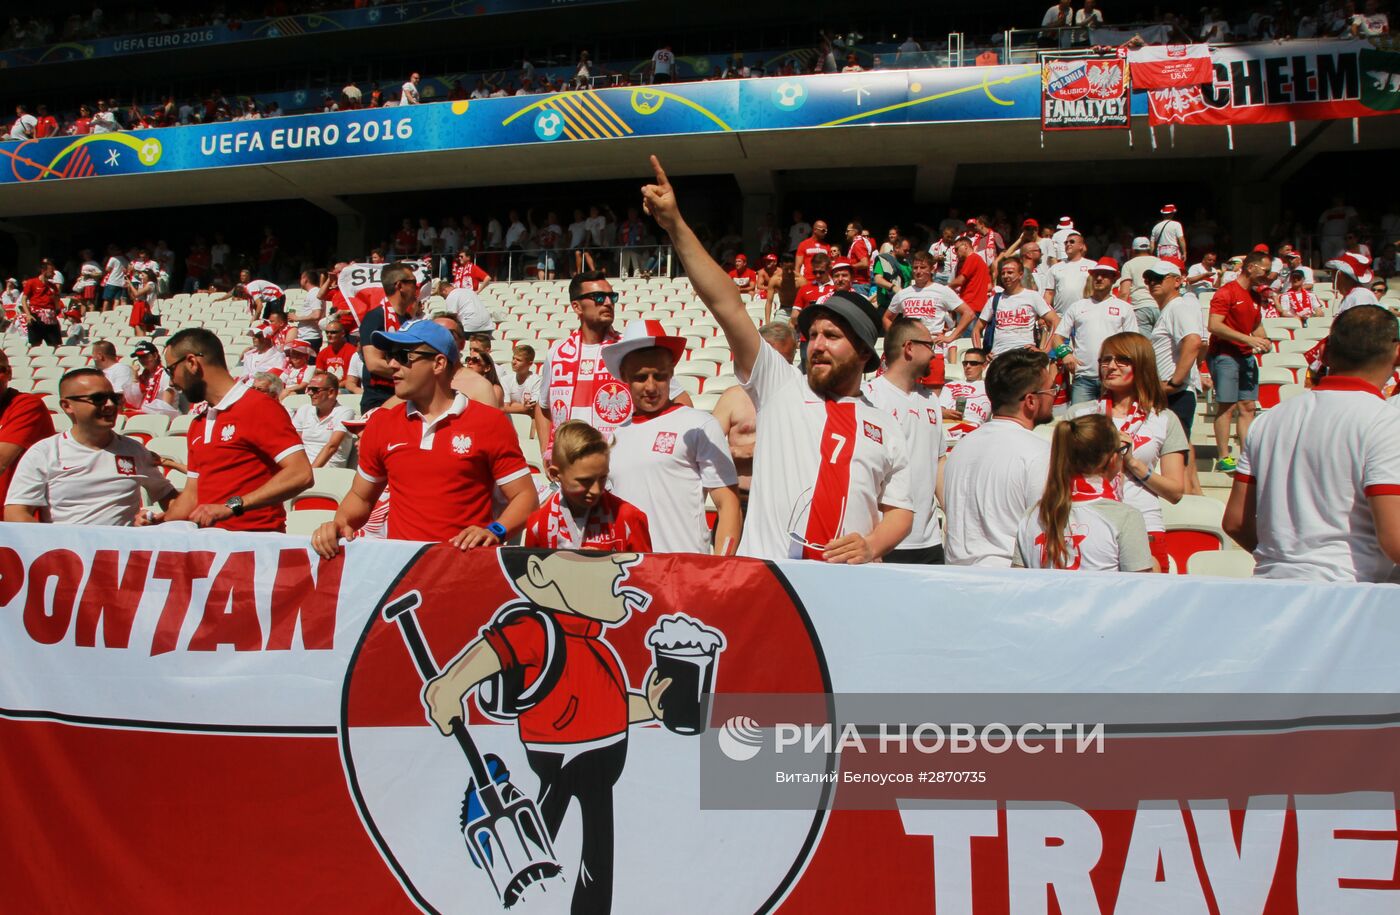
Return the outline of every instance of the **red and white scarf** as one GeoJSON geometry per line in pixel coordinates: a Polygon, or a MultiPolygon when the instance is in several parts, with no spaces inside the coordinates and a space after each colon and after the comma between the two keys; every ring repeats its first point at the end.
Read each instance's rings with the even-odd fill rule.
{"type": "Polygon", "coordinates": [[[543,506],[545,510],[530,528],[527,535],[530,544],[552,549],[594,549],[606,551],[621,551],[628,548],[630,537],[625,523],[619,523],[620,508],[623,504],[621,499],[609,492],[604,492],[598,504],[594,506],[579,520],[564,502],[561,492],[555,492],[543,506]]]}
{"type": "Polygon", "coordinates": [[[157,368],[151,373],[148,379],[143,372],[140,378],[140,384],[142,396],[141,407],[160,399],[163,390],[167,387],[165,368],[157,368]]]}
{"type": "Polygon", "coordinates": [[[1288,290],[1284,297],[1286,307],[1295,317],[1309,317],[1313,314],[1312,295],[1307,289],[1288,290]]]}
{"type": "Polygon", "coordinates": [[[1119,417],[1114,414],[1113,403],[1111,399],[1105,398],[1100,401],[1103,414],[1109,417],[1119,431],[1133,438],[1135,450],[1146,442],[1139,442],[1142,437],[1137,434],[1150,416],[1135,401],[1125,416],[1119,417]]]}
{"type": "MultiPolygon", "coordinates": [[[[551,412],[552,426],[546,452],[552,447],[553,429],[571,418],[576,411],[583,411],[592,425],[610,439],[614,428],[627,420],[632,410],[630,394],[626,386],[611,375],[599,355],[589,360],[583,360],[584,344],[580,330],[576,329],[558,345],[550,359],[550,390],[543,392],[551,412]]],[[[610,330],[601,342],[605,345],[617,342],[621,337],[617,330],[610,330]]]]}
{"type": "Polygon", "coordinates": [[[1111,478],[1095,475],[1093,476],[1075,476],[1072,481],[1071,494],[1072,501],[1076,503],[1102,500],[1121,501],[1121,476],[1116,475],[1111,478]]]}

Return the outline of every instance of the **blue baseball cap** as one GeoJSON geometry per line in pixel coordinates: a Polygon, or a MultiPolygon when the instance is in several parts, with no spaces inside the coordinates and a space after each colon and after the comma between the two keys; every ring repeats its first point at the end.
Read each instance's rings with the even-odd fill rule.
{"type": "Polygon", "coordinates": [[[460,352],[450,331],[432,320],[426,318],[411,322],[395,332],[374,331],[370,340],[370,344],[382,350],[419,344],[428,346],[447,357],[451,364],[456,365],[460,359],[460,352]]]}

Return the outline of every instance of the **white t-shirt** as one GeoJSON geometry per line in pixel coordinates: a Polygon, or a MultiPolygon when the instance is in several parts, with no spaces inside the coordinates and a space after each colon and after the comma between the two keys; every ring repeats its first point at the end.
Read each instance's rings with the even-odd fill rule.
{"type": "Polygon", "coordinates": [[[1154,226],[1150,234],[1150,240],[1155,248],[1157,258],[1166,258],[1171,257],[1184,258],[1186,253],[1184,230],[1180,222],[1169,218],[1161,221],[1154,226]]]}
{"type": "MultiPolygon", "coordinates": [[[[311,404],[302,404],[292,418],[293,425],[301,439],[309,461],[314,463],[333,435],[339,432],[346,432],[345,421],[355,419],[354,411],[347,407],[338,405],[323,419],[317,415],[316,407],[311,404]]],[[[354,438],[348,434],[342,440],[335,455],[331,457],[325,466],[332,467],[346,467],[354,438]]]]}
{"type": "Polygon", "coordinates": [[[586,221],[582,220],[568,224],[568,245],[571,249],[584,247],[586,232],[586,221]]]}
{"type": "Polygon", "coordinates": [[[131,368],[125,362],[118,362],[102,370],[103,373],[110,383],[114,391],[124,392],[127,386],[135,382],[135,377],[131,368]]]}
{"type": "Polygon", "coordinates": [[[405,82],[401,88],[400,105],[411,105],[418,104],[420,100],[418,87],[410,80],[405,82]]]}
{"type": "Polygon", "coordinates": [[[1132,306],[1113,295],[1099,303],[1088,297],[1075,303],[1066,310],[1055,333],[1073,344],[1073,356],[1080,363],[1075,377],[1098,377],[1097,361],[1104,340],[1114,334],[1126,332],[1138,333],[1140,329],[1132,306]]]}
{"type": "Polygon", "coordinates": [[[304,385],[309,383],[317,370],[314,362],[310,362],[298,369],[290,364],[283,370],[280,376],[285,386],[290,388],[299,385],[304,385]]]}
{"type": "Polygon", "coordinates": [[[1084,298],[1085,294],[1088,271],[1096,263],[1085,256],[1075,261],[1063,261],[1054,265],[1051,269],[1054,309],[1061,314],[1072,304],[1084,298]]]}
{"type": "Polygon", "coordinates": [[[654,54],[652,59],[653,63],[653,73],[667,75],[671,74],[675,58],[673,52],[667,49],[663,48],[657,50],[654,54]]]}
{"type": "MultiPolygon", "coordinates": [[[[1108,498],[1096,498],[1080,501],[1077,496],[1072,504],[1065,532],[1067,559],[1063,569],[1071,571],[1110,571],[1139,572],[1152,569],[1152,560],[1142,516],[1131,507],[1108,498]]],[[[1046,535],[1039,521],[1038,506],[1031,509],[1022,520],[1018,530],[1013,565],[1035,569],[1050,568],[1044,546],[1046,535]]]]}
{"type": "MultiPolygon", "coordinates": [[[[1186,277],[1208,275],[1210,278],[1186,285],[1187,290],[1195,295],[1204,292],[1212,293],[1216,290],[1215,279],[1218,274],[1215,268],[1209,268],[1201,261],[1187,269],[1186,277]]],[[[1307,282],[1311,282],[1311,273],[1309,272],[1307,282]]]]}
{"type": "Polygon", "coordinates": [[[1073,226],[1055,229],[1050,240],[1050,250],[1046,251],[1043,248],[1043,253],[1054,258],[1058,263],[1066,260],[1066,254],[1065,243],[1070,236],[1079,233],[1073,226]]]}
{"type": "Polygon", "coordinates": [[[243,287],[252,301],[264,304],[274,301],[284,296],[284,289],[266,280],[255,279],[250,281],[243,287]]]}
{"type": "Polygon", "coordinates": [[[1334,315],[1340,315],[1351,308],[1361,305],[1379,305],[1378,299],[1370,289],[1364,286],[1356,286],[1338,303],[1334,315]]]}
{"type": "Polygon", "coordinates": [[[538,401],[541,380],[539,374],[529,373],[523,381],[517,381],[514,371],[504,371],[498,374],[501,381],[505,404],[534,402],[538,401]]]}
{"type": "Polygon", "coordinates": [[[27,113],[17,117],[13,123],[9,135],[9,140],[22,140],[33,139],[38,122],[36,116],[27,113]]]}
{"type": "Polygon", "coordinates": [[[735,485],[738,479],[725,437],[715,419],[706,412],[675,404],[652,416],[634,416],[615,430],[609,474],[610,486],[614,494],[640,509],[646,516],[654,550],[660,552],[710,553],[710,535],[705,514],[705,490],[735,485]]]}
{"type": "Polygon", "coordinates": [[[1043,494],[1049,465],[1050,443],[1010,419],[995,418],[964,437],[950,455],[944,467],[944,508],[947,519],[945,558],[948,564],[1010,567],[1020,521],[1043,494]]]}
{"type": "MultiPolygon", "coordinates": [[[[921,287],[911,286],[900,290],[893,295],[887,311],[896,316],[902,315],[920,320],[932,335],[936,336],[956,326],[958,310],[963,304],[961,298],[950,288],[935,281],[921,287]]],[[[943,355],[947,347],[946,343],[934,346],[934,355],[943,355]]]]}
{"type": "Polygon", "coordinates": [[[603,236],[606,225],[606,217],[599,215],[594,217],[590,217],[584,220],[584,225],[588,244],[592,246],[602,246],[604,242],[603,236]]]}
{"type": "Polygon", "coordinates": [[[242,370],[240,379],[251,386],[253,376],[260,372],[280,373],[287,365],[286,357],[282,350],[274,346],[261,354],[253,349],[246,351],[241,358],[242,370]]]}
{"type": "Polygon", "coordinates": [[[995,319],[996,329],[992,343],[991,355],[995,356],[1013,349],[1035,345],[1035,329],[1038,318],[1049,314],[1050,310],[1040,292],[1024,289],[1014,294],[1003,294],[998,302],[995,294],[989,297],[979,316],[984,321],[991,322],[993,302],[997,302],[995,319]]]}
{"type": "MultiPolygon", "coordinates": [[[[1188,453],[1190,449],[1186,435],[1178,417],[1170,410],[1148,414],[1134,411],[1125,416],[1110,416],[1113,422],[1120,432],[1132,436],[1134,444],[1133,456],[1156,472],[1163,454],[1188,453]]],[[[1147,488],[1126,473],[1121,477],[1122,501],[1138,510],[1142,515],[1148,532],[1162,532],[1166,529],[1159,498],[1147,488]]],[[[1075,405],[1068,414],[1072,417],[1095,414],[1110,415],[1111,408],[1106,399],[1075,405]]]]}
{"type": "Polygon", "coordinates": [[[105,274],[103,280],[103,285],[124,288],[126,282],[127,262],[123,257],[115,255],[108,258],[105,268],[105,274]]]}
{"type": "Polygon", "coordinates": [[[461,241],[461,237],[459,231],[453,227],[449,226],[443,228],[439,233],[438,237],[441,249],[445,253],[451,255],[456,253],[460,247],[461,241]]]}
{"type": "Polygon", "coordinates": [[[466,334],[481,333],[490,333],[494,331],[495,323],[490,313],[475,292],[468,288],[462,287],[453,290],[446,298],[446,308],[458,317],[466,334]]]}
{"type": "Polygon", "coordinates": [[[49,508],[52,523],[121,526],[131,526],[141,505],[141,490],[145,489],[155,501],[176,495],[176,489],[162,474],[146,449],[137,440],[118,434],[104,449],[93,449],[81,444],[66,431],[44,439],[32,446],[19,460],[6,497],[7,504],[49,508]]]}
{"type": "Polygon", "coordinates": [[[796,366],[786,363],[773,347],[761,345],[750,377],[742,382],[757,411],[757,436],[750,498],[739,555],[774,560],[803,555],[789,534],[805,535],[812,510],[819,470],[824,459],[847,479],[844,491],[830,493],[842,506],[818,505],[819,512],[839,511],[841,520],[835,537],[871,531],[881,519],[881,506],[914,511],[909,489],[909,468],[903,437],[890,417],[863,397],[830,401],[812,391],[796,366]],[[853,421],[855,431],[848,442],[834,432],[824,442],[829,412],[853,421]]]}
{"type": "Polygon", "coordinates": [[[914,522],[910,533],[896,549],[922,549],[941,544],[942,536],[936,512],[935,487],[939,460],[947,450],[939,402],[929,389],[916,385],[913,393],[906,393],[882,376],[873,380],[866,388],[867,398],[878,408],[890,414],[903,433],[909,462],[909,493],[914,506],[914,522]]]}
{"type": "Polygon", "coordinates": [[[985,385],[982,379],[970,382],[966,381],[950,380],[945,383],[939,396],[940,409],[953,411],[961,414],[962,418],[957,424],[945,430],[949,440],[955,442],[990,419],[992,412],[990,402],[985,392],[985,385]]]}
{"type": "Polygon", "coordinates": [[[1330,375],[1310,390],[1261,414],[1250,428],[1239,460],[1236,481],[1256,485],[1258,544],[1254,552],[1257,577],[1298,580],[1384,582],[1396,575],[1397,567],[1381,550],[1368,497],[1379,494],[1400,494],[1400,411],[1389,409],[1377,390],[1359,379],[1330,375]]]}
{"type": "MultiPolygon", "coordinates": [[[[1173,379],[1184,339],[1194,333],[1204,342],[1205,334],[1200,303],[1194,296],[1181,295],[1167,303],[1150,333],[1149,338],[1155,351],[1159,376],[1164,385],[1173,379]]],[[[1187,386],[1191,390],[1200,391],[1199,371],[1193,363],[1187,386]]]]}
{"type": "MultiPolygon", "coordinates": [[[[297,330],[297,339],[309,342],[316,346],[322,338],[322,333],[320,325],[321,318],[310,318],[294,322],[297,330]]],[[[295,311],[299,315],[312,313],[322,308],[322,303],[319,293],[319,289],[314,288],[306,291],[304,302],[295,311]]]]}

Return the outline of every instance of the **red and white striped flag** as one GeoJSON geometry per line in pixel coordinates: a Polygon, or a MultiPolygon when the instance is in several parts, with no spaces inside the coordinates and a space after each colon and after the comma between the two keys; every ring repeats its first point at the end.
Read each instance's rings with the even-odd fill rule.
{"type": "Polygon", "coordinates": [[[1203,44],[1151,46],[1129,51],[1127,56],[1130,67],[1132,87],[1139,90],[1178,89],[1210,82],[1213,78],[1213,69],[1208,45],[1203,44]]]}

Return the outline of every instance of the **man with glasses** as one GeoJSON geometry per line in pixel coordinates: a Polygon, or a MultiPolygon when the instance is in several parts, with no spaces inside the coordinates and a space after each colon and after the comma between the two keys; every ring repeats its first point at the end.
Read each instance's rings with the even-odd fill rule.
{"type": "Polygon", "coordinates": [[[1133,306],[1111,294],[1119,276],[1119,266],[1113,258],[1104,257],[1089,269],[1091,291],[1089,296],[1071,305],[1065,312],[1051,337],[1048,349],[1052,350],[1067,342],[1073,350],[1060,361],[1073,379],[1070,394],[1071,405],[1098,399],[1100,392],[1098,358],[1103,341],[1114,334],[1140,331],[1133,306]]]}
{"type": "Polygon", "coordinates": [[[325,345],[316,356],[316,370],[328,372],[336,379],[338,386],[343,386],[352,393],[358,393],[360,389],[360,379],[349,373],[349,366],[356,353],[356,347],[347,341],[344,328],[340,322],[333,318],[324,324],[325,345]]]}
{"type": "MultiPolygon", "coordinates": [[[[552,446],[554,428],[569,420],[582,420],[597,429],[610,441],[614,430],[631,416],[633,407],[628,387],[609,372],[601,356],[602,347],[621,339],[613,324],[618,296],[602,271],[576,273],[569,283],[569,294],[573,310],[579,319],[579,327],[568,336],[552,345],[541,369],[540,395],[535,416],[537,436],[546,455],[552,446]]],[[[672,398],[688,406],[693,405],[688,395],[673,377],[670,391],[672,398]]]]}
{"type": "Polygon", "coordinates": [[[286,528],[283,503],[313,484],[313,474],[302,443],[285,409],[275,399],[259,395],[229,374],[220,338],[204,328],[185,328],[169,338],[163,359],[170,383],[193,403],[205,402],[209,407],[195,418],[187,432],[188,468],[186,486],[164,515],[146,519],[151,523],[170,520],[189,520],[202,527],[250,531],[282,531],[286,528]]]}
{"type": "Polygon", "coordinates": [[[462,550],[501,545],[520,531],[537,505],[536,491],[510,420],[498,410],[472,401],[451,388],[461,354],[449,330],[434,321],[417,321],[396,332],[377,332],[369,342],[386,356],[393,372],[394,394],[401,402],[378,411],[369,418],[361,437],[358,476],[332,519],[314,532],[311,545],[326,559],[340,551],[339,540],[351,538],[365,525],[386,487],[390,494],[387,527],[387,539],[447,542],[462,550]],[[497,517],[493,513],[493,492],[498,486],[507,503],[497,517]]]}
{"type": "Polygon", "coordinates": [[[1054,400],[1060,389],[1056,382],[1058,368],[1043,351],[1019,347],[994,358],[986,375],[986,390],[994,413],[991,420],[962,439],[945,463],[939,496],[947,517],[945,556],[947,564],[1010,567],[1020,522],[1042,496],[1049,467],[1050,443],[1032,431],[1052,420],[1054,400]]]}
{"type": "Polygon", "coordinates": [[[171,415],[178,413],[178,394],[171,385],[158,351],[154,345],[146,340],[137,344],[131,355],[138,363],[140,370],[136,377],[134,386],[130,385],[125,389],[127,411],[133,413],[160,413],[171,415]]]}
{"type": "Polygon", "coordinates": [[[311,402],[300,406],[292,417],[293,425],[300,437],[313,470],[322,467],[346,467],[353,442],[344,422],[354,419],[355,414],[350,408],[339,405],[337,400],[338,384],[330,373],[318,370],[314,372],[304,389],[311,402]]]}
{"type": "Polygon", "coordinates": [[[970,348],[963,352],[961,363],[964,379],[947,381],[939,394],[939,405],[944,419],[956,422],[946,430],[950,442],[955,442],[990,419],[992,415],[991,405],[986,393],[983,377],[989,358],[988,352],[982,348],[970,348]]]}
{"type": "Polygon", "coordinates": [[[1255,577],[1315,581],[1396,582],[1400,576],[1400,412],[1383,401],[1381,389],[1400,362],[1400,340],[1395,317],[1376,305],[1359,305],[1334,319],[1324,355],[1331,372],[1312,389],[1267,411],[1254,425],[1243,449],[1221,526],[1238,544],[1255,554],[1255,577]]]}
{"type": "Polygon", "coordinates": [[[54,434],[53,422],[41,397],[9,388],[12,372],[9,356],[0,350],[0,500],[5,497],[17,464],[24,452],[39,441],[54,434]]]}
{"type": "MultiPolygon", "coordinates": [[[[1200,303],[1194,296],[1181,294],[1182,278],[1178,267],[1173,262],[1159,261],[1144,273],[1144,277],[1160,309],[1160,315],[1149,336],[1156,354],[1158,372],[1166,391],[1169,408],[1177,415],[1188,438],[1192,429],[1200,380],[1197,364],[1204,336],[1200,303]]],[[[1188,481],[1195,476],[1194,460],[1188,463],[1188,481]]]]}
{"type": "Polygon", "coordinates": [[[178,494],[162,472],[158,460],[136,440],[114,432],[123,398],[98,368],[80,368],[67,372],[59,382],[60,407],[73,423],[70,429],[39,441],[20,458],[5,499],[4,521],[117,526],[132,526],[141,507],[141,493],[144,489],[152,501],[164,508],[178,494]]]}
{"type": "Polygon", "coordinates": [[[381,273],[381,284],[385,294],[384,304],[366,313],[361,321],[359,354],[363,363],[361,414],[366,414],[372,409],[381,405],[393,395],[393,370],[383,352],[369,341],[379,332],[393,333],[422,314],[418,296],[418,281],[412,265],[400,261],[384,267],[381,273]]]}
{"type": "MultiPolygon", "coordinates": [[[[914,514],[912,530],[899,546],[885,555],[884,562],[910,564],[943,564],[944,552],[935,501],[936,482],[947,447],[937,396],[921,382],[929,373],[935,358],[936,338],[925,323],[912,317],[900,317],[888,323],[884,340],[885,372],[867,385],[867,396],[876,407],[890,414],[903,435],[909,459],[910,476],[909,485],[914,514]]],[[[927,259],[925,271],[931,273],[931,258],[924,252],[917,252],[927,259]]]]}

